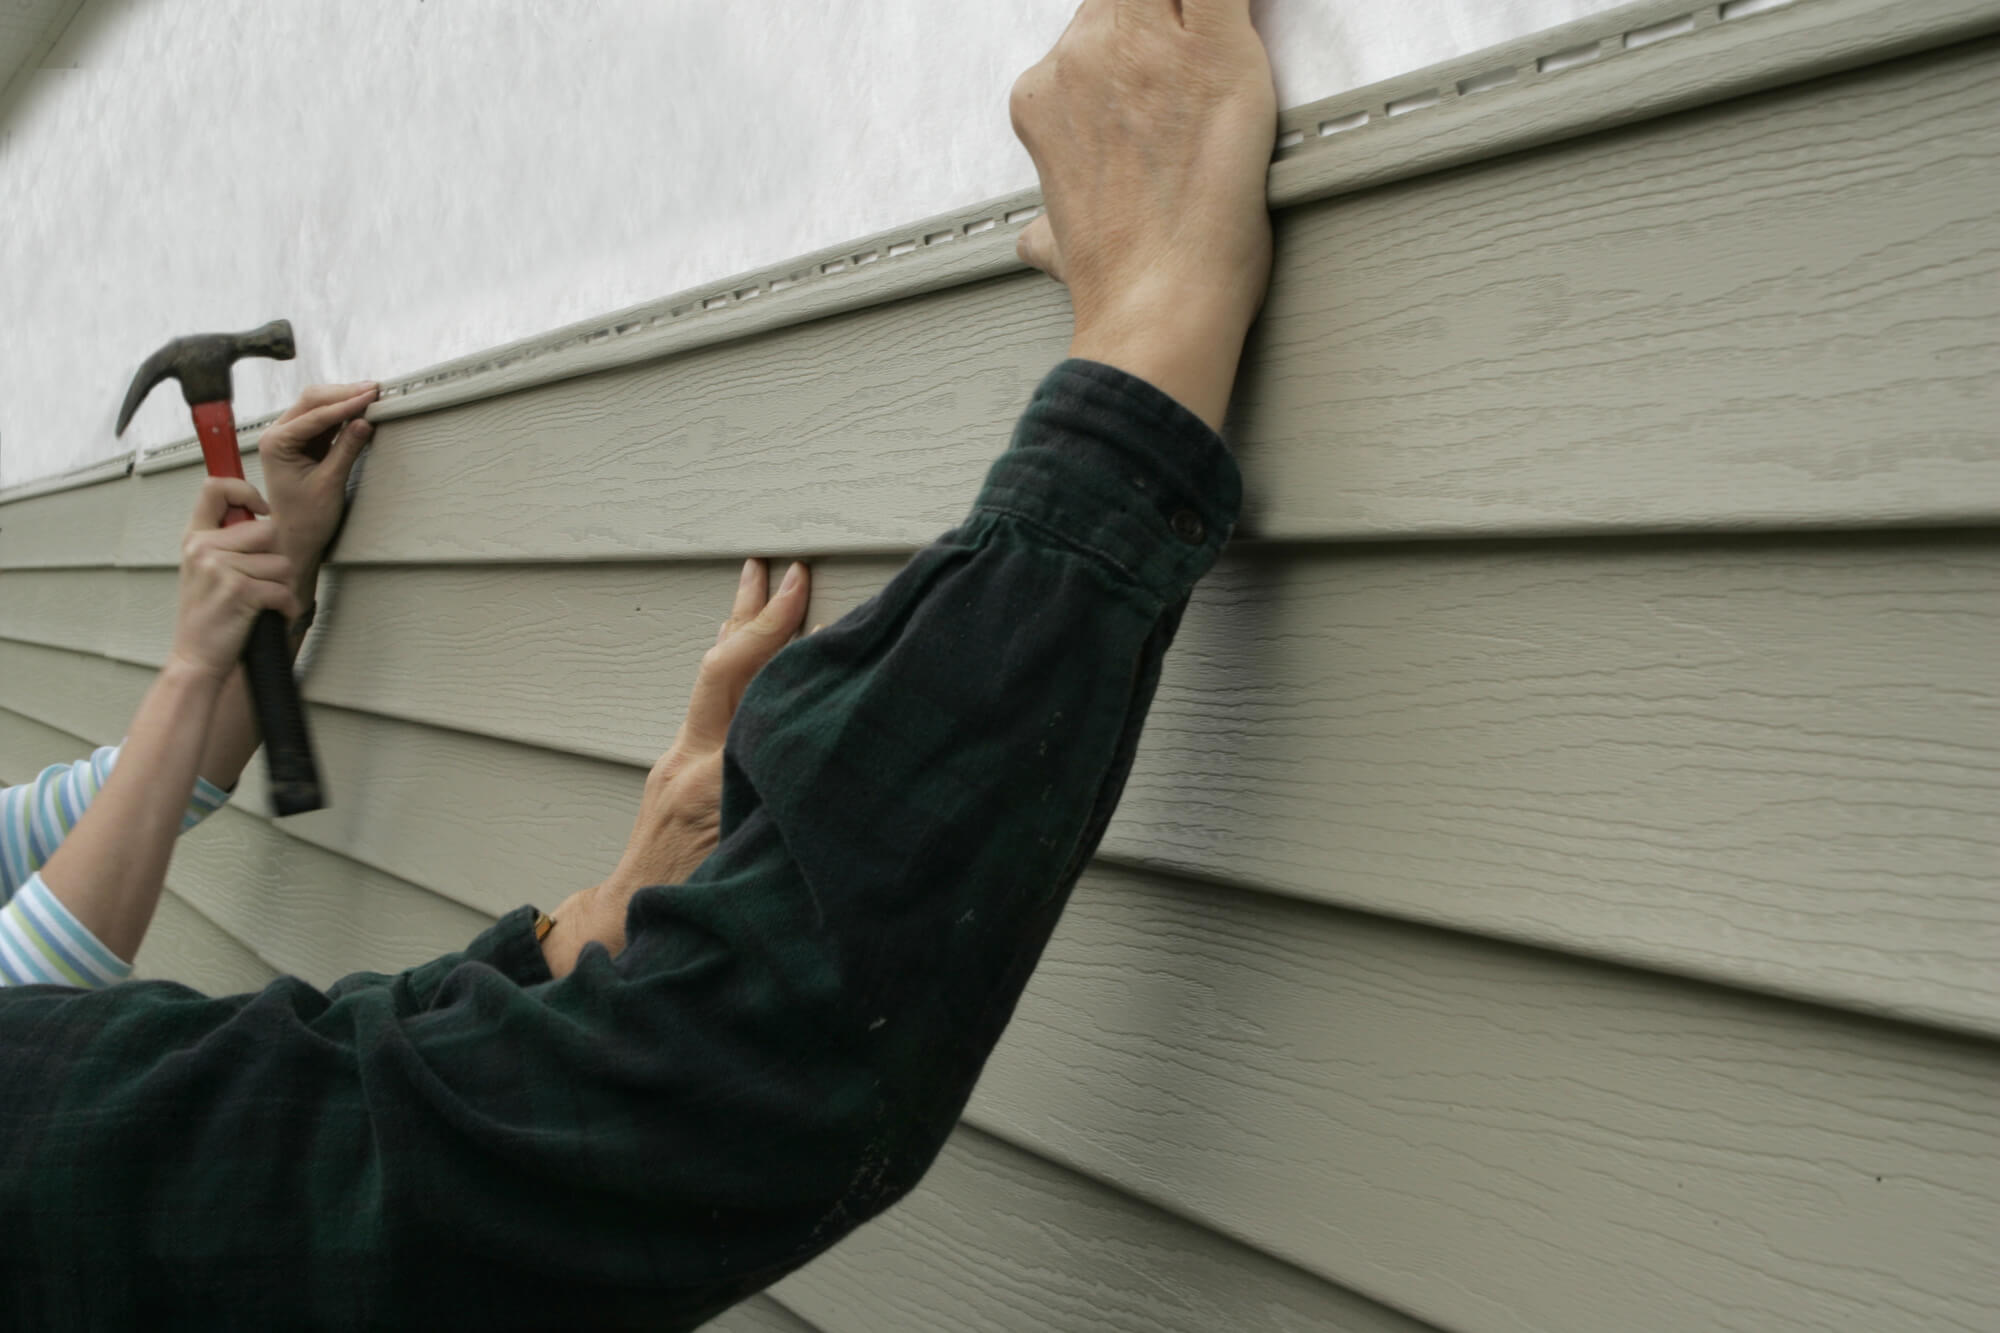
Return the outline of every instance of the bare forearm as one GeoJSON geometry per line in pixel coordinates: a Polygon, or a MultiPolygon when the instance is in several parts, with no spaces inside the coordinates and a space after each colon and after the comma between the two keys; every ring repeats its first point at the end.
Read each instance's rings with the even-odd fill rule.
{"type": "Polygon", "coordinates": [[[1112,366],[1145,380],[1177,400],[1214,429],[1220,431],[1233,389],[1249,323],[1241,305],[1179,293],[1169,293],[1155,301],[1139,294],[1128,305],[1102,312],[1079,312],[1069,355],[1112,366]]]}
{"type": "Polygon", "coordinates": [[[171,660],[154,681],[137,711],[115,768],[79,822],[43,868],[42,881],[85,928],[121,959],[131,961],[149,925],[214,720],[223,681],[207,671],[171,660]]]}

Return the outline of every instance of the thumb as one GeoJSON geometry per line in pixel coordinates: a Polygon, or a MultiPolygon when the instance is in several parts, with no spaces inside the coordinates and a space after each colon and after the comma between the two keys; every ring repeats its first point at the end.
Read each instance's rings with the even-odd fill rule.
{"type": "Polygon", "coordinates": [[[269,514],[269,506],[248,480],[229,478],[209,478],[202,484],[191,519],[190,531],[219,529],[231,508],[242,508],[259,515],[269,514]]]}
{"type": "Polygon", "coordinates": [[[755,617],[727,634],[704,655],[676,748],[695,755],[721,749],[741,698],[757,672],[791,641],[804,621],[811,581],[804,564],[794,563],[776,592],[755,617]]]}
{"type": "Polygon", "coordinates": [[[1058,281],[1064,281],[1060,251],[1047,213],[1043,212],[1029,223],[1017,239],[1017,255],[1026,264],[1042,271],[1058,281]]]}
{"type": "Polygon", "coordinates": [[[373,425],[365,420],[357,418],[343,426],[331,445],[323,464],[338,485],[344,485],[362,451],[372,438],[373,425]]]}

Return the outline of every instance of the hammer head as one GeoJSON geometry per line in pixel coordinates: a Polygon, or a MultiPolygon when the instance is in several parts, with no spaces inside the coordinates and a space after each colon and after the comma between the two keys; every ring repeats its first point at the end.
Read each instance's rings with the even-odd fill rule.
{"type": "Polygon", "coordinates": [[[116,433],[121,435],[142,402],[158,382],[170,376],[180,380],[186,401],[191,405],[233,398],[231,368],[236,359],[253,356],[281,360],[293,359],[295,352],[293,332],[288,320],[278,319],[248,332],[195,334],[176,338],[147,358],[133,379],[117,419],[116,433]]]}

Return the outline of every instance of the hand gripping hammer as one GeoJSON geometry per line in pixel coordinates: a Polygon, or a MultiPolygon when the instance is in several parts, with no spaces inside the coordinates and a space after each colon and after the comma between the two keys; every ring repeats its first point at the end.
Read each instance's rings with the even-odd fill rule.
{"type": "MultiPolygon", "coordinates": [[[[233,361],[249,355],[287,361],[296,354],[290,322],[280,319],[248,332],[200,334],[176,338],[146,359],[133,379],[117,419],[117,433],[121,435],[153,386],[170,376],[180,380],[210,476],[242,479],[244,474],[231,401],[233,361]]],[[[320,809],[324,804],[302,699],[291,668],[287,627],[280,613],[266,610],[258,615],[245,646],[243,661],[253,707],[264,742],[271,797],[276,814],[283,816],[320,809]]],[[[233,506],[224,517],[225,526],[253,519],[251,512],[233,506]]]]}

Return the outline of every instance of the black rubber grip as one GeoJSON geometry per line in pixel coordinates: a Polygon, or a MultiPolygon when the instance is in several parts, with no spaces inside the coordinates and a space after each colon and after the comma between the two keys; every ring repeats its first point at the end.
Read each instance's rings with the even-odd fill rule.
{"type": "Polygon", "coordinates": [[[257,617],[245,647],[243,660],[253,708],[264,742],[271,800],[276,815],[283,816],[323,809],[324,802],[302,697],[291,664],[286,621],[278,612],[264,611],[257,617]]]}

